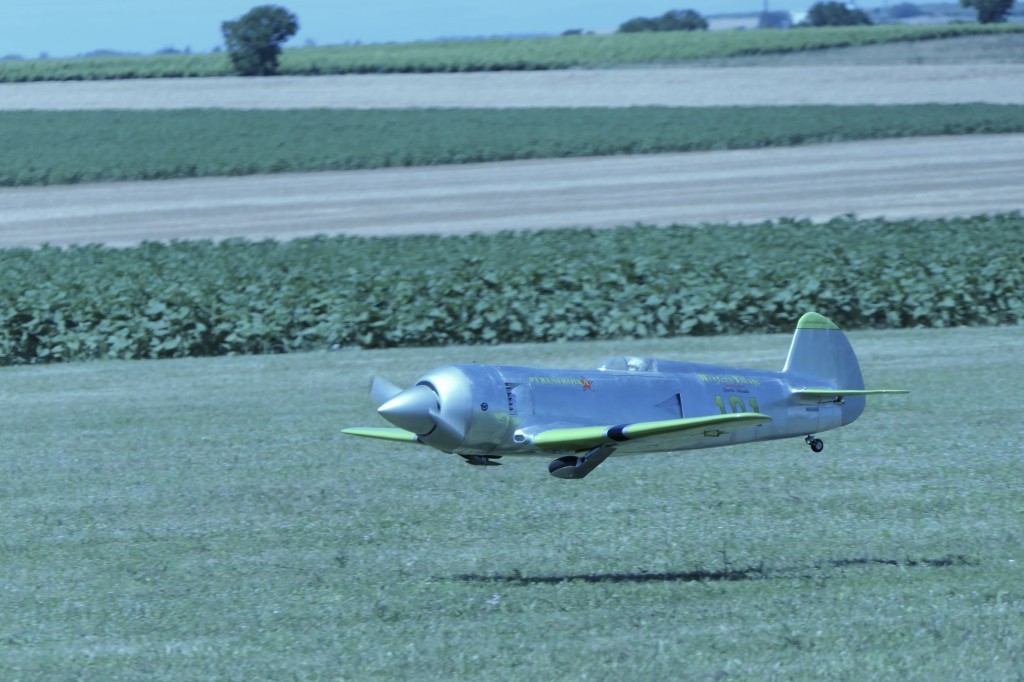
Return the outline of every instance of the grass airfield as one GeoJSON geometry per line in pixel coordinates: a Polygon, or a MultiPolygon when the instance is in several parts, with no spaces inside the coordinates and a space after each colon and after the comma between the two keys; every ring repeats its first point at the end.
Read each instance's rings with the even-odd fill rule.
{"type": "Polygon", "coordinates": [[[374,373],[403,385],[436,364],[467,361],[590,367],[617,351],[766,368],[782,366],[789,335],[685,338],[651,341],[366,351],[163,361],[83,363],[1,369],[0,585],[5,613],[0,622],[0,679],[613,679],[796,678],[1009,679],[1024,675],[1024,480],[1020,383],[1024,336],[1017,327],[851,333],[869,386],[911,388],[910,396],[874,398],[857,424],[824,434],[825,452],[815,456],[799,439],[689,453],[611,458],[584,481],[562,481],[547,475],[545,458],[506,459],[503,467],[477,468],[433,450],[345,438],[340,427],[377,424],[364,387],[374,373]]]}

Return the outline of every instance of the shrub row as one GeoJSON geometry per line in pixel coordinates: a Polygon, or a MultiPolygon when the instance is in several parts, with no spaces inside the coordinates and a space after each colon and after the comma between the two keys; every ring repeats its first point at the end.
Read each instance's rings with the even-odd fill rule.
{"type": "Polygon", "coordinates": [[[966,104],[962,105],[830,106],[690,108],[639,107],[620,109],[516,109],[326,110],[252,111],[224,110],[21,112],[0,112],[0,187],[120,180],[137,180],[426,165],[522,159],[760,147],[902,136],[1024,132],[1024,107],[1015,105],[966,104]]]}
{"type": "MultiPolygon", "coordinates": [[[[639,33],[515,39],[495,39],[294,48],[283,51],[279,73],[291,75],[529,70],[675,62],[698,59],[787,52],[995,33],[1024,32],[1024,24],[948,24],[925,26],[893,25],[744,31],[639,33]]],[[[225,76],[233,73],[226,53],[205,54],[93,57],[58,59],[0,61],[0,82],[225,76]]]]}
{"type": "Polygon", "coordinates": [[[285,352],[332,347],[392,347],[789,331],[801,313],[817,309],[847,329],[1012,324],[1024,321],[1024,215],[1014,214],[966,219],[890,221],[840,218],[823,225],[802,221],[782,221],[750,226],[726,225],[582,229],[458,237],[314,238],[283,242],[184,242],[115,249],[98,246],[0,250],[0,364],[107,358],[151,358],[285,352]]]}

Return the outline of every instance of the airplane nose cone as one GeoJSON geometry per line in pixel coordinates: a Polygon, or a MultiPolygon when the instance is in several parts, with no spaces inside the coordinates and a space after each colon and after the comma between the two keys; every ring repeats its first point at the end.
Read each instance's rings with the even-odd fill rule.
{"type": "Polygon", "coordinates": [[[425,385],[417,385],[402,391],[387,401],[378,408],[378,412],[384,419],[398,427],[420,435],[427,435],[435,429],[436,423],[433,416],[439,408],[438,398],[434,391],[425,385]]]}

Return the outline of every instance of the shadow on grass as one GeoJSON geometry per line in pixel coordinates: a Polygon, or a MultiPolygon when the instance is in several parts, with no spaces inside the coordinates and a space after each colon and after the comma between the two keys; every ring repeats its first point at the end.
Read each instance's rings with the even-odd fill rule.
{"type": "Polygon", "coordinates": [[[511,575],[483,575],[465,574],[453,576],[454,580],[469,582],[518,584],[522,585],[553,584],[568,582],[601,583],[685,582],[722,582],[819,577],[822,569],[877,566],[891,566],[905,568],[938,568],[979,565],[979,561],[960,555],[949,555],[938,559],[902,560],[869,558],[839,559],[816,562],[810,567],[796,569],[790,568],[772,569],[763,565],[746,568],[728,568],[721,570],[697,570],[681,572],[644,573],[608,573],[544,576],[525,576],[516,571],[511,575]]]}

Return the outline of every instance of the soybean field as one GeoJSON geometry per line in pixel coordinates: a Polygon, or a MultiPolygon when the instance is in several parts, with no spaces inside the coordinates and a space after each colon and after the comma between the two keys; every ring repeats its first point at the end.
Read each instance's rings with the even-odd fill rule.
{"type": "Polygon", "coordinates": [[[954,105],[718,107],[696,108],[633,107],[621,109],[488,109],[239,111],[235,110],[0,112],[0,187],[128,180],[145,180],[472,163],[525,159],[640,154],[783,146],[857,140],[923,136],[1024,133],[1024,105],[964,104],[954,105]]]}
{"type": "Polygon", "coordinates": [[[243,240],[151,243],[123,250],[97,246],[0,250],[0,363],[11,364],[106,358],[160,358],[251,353],[281,353],[332,347],[385,347],[663,337],[783,331],[807,309],[825,310],[840,325],[852,329],[1021,324],[1024,314],[1021,214],[966,219],[889,221],[839,218],[824,224],[789,220],[758,225],[719,225],[509,232],[458,237],[414,236],[395,238],[317,237],[284,242],[243,240]]]}

